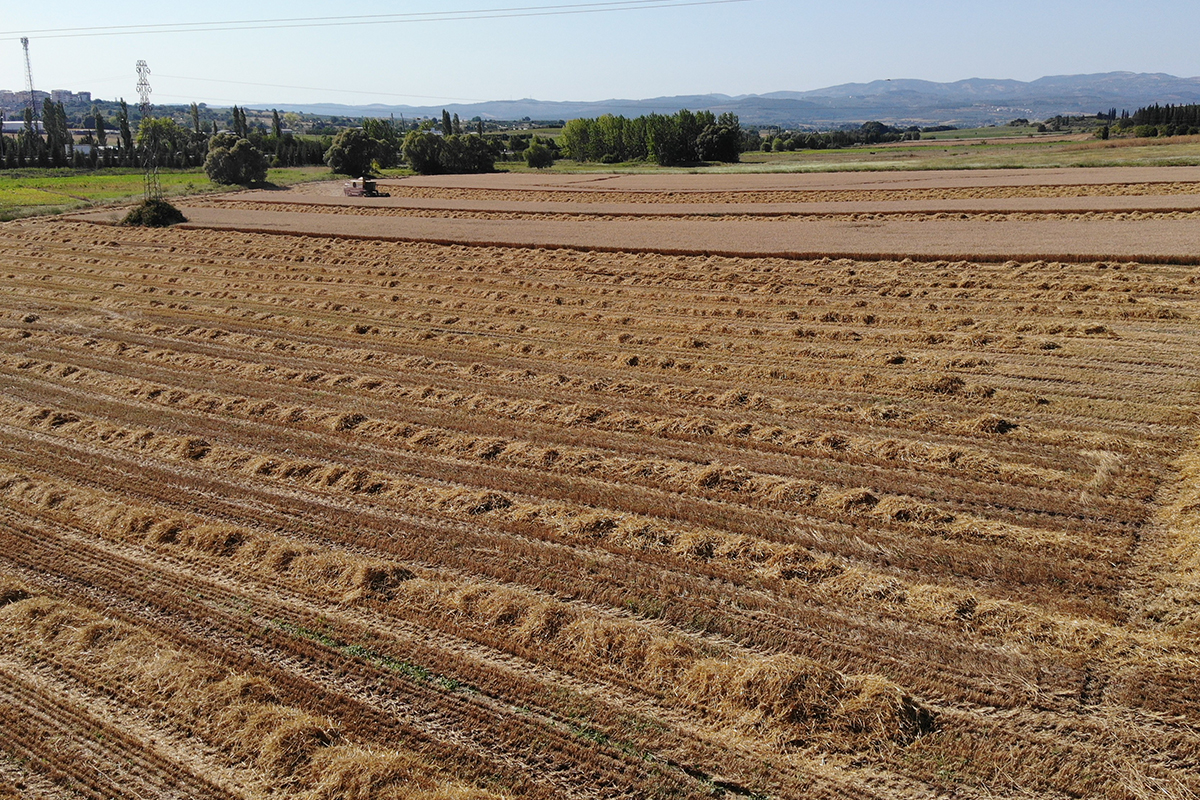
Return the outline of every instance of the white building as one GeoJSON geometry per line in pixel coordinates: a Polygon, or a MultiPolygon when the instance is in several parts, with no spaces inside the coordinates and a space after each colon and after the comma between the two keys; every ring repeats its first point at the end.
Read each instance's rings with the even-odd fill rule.
{"type": "MultiPolygon", "coordinates": [[[[23,120],[7,120],[2,122],[2,133],[5,135],[17,135],[25,130],[25,124],[23,120]]],[[[40,119],[35,122],[35,128],[38,134],[45,134],[45,129],[40,119]]]]}

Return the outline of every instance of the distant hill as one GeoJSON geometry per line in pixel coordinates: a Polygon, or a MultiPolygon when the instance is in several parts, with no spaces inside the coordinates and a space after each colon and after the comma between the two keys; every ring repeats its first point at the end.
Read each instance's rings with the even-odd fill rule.
{"type": "Polygon", "coordinates": [[[880,80],[863,84],[847,84],[803,92],[776,92],[760,95],[731,96],[718,94],[593,101],[552,102],[529,99],[438,106],[309,104],[295,105],[249,104],[253,107],[350,117],[374,116],[439,117],[443,108],[467,120],[473,118],[555,120],[599,116],[606,113],[635,116],[653,113],[673,113],[683,108],[736,113],[744,124],[827,127],[878,120],[892,124],[956,124],[965,126],[1004,122],[1021,116],[1035,121],[1060,114],[1093,114],[1113,107],[1130,110],[1156,103],[1200,103],[1200,77],[1182,78],[1164,74],[1117,72],[1087,75],[1051,76],[1028,82],[994,79],[971,79],[948,83],[908,79],[880,80]]]}

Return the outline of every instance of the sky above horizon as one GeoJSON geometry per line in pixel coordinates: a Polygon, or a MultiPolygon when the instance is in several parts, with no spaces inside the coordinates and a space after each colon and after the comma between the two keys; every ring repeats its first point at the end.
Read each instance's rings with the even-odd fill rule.
{"type": "Polygon", "coordinates": [[[321,102],[418,106],[527,98],[552,101],[622,99],[713,93],[736,95],[805,90],[892,77],[946,82],[972,78],[1031,80],[1050,75],[1127,71],[1200,76],[1196,31],[1200,29],[1200,2],[1110,0],[1009,0],[1003,3],[924,2],[902,3],[891,0],[811,3],[782,0],[635,0],[585,3],[562,0],[343,1],[337,5],[301,0],[242,3],[219,0],[196,6],[141,2],[101,3],[60,0],[49,7],[21,4],[0,14],[0,88],[19,90],[25,86],[23,53],[18,37],[28,35],[35,89],[91,91],[96,98],[137,100],[135,61],[149,62],[154,103],[264,106],[321,102]],[[113,30],[114,26],[145,26],[139,34],[113,30]]]}

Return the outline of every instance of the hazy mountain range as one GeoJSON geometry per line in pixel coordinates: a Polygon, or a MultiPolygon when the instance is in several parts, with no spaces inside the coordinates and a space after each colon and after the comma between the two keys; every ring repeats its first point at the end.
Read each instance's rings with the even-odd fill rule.
{"type": "Polygon", "coordinates": [[[973,79],[944,83],[910,79],[880,80],[863,84],[847,84],[809,91],[733,96],[715,94],[633,99],[555,102],[530,99],[430,106],[311,104],[289,105],[253,104],[249,107],[352,117],[439,117],[443,108],[467,121],[477,116],[486,119],[562,120],[613,113],[632,117],[652,113],[673,113],[683,108],[736,113],[744,124],[827,127],[878,120],[893,124],[943,124],[974,125],[1005,122],[1022,117],[1036,121],[1060,114],[1092,114],[1112,108],[1133,110],[1156,103],[1200,103],[1200,77],[1181,78],[1165,74],[1117,72],[1100,74],[1045,77],[1031,82],[997,79],[973,79]]]}

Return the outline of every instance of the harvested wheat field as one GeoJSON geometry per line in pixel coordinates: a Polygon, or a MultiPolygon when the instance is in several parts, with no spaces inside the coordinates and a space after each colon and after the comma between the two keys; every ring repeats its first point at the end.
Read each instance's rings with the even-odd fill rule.
{"type": "MultiPolygon", "coordinates": [[[[1147,259],[844,258],[690,254],[606,249],[402,241],[404,197],[400,181],[388,200],[263,213],[238,204],[274,202],[241,194],[193,201],[190,226],[154,232],[77,221],[29,220],[0,225],[0,782],[0,797],[357,798],[1195,798],[1200,790],[1200,419],[1200,294],[1195,267],[1145,237],[1147,259]],[[237,230],[238,213],[304,217],[292,233],[237,230]],[[202,210],[231,215],[204,229],[202,210]]],[[[1041,198],[1124,197],[1133,209],[1167,184],[1143,177],[1031,188],[1041,198]]],[[[413,194],[454,194],[461,186],[414,180],[413,194]]],[[[1008,217],[974,223],[1026,230],[1040,220],[1008,217]]],[[[1194,203],[1200,181],[1185,175],[1175,200],[1194,203]]]]}
{"type": "MultiPolygon", "coordinates": [[[[844,258],[870,260],[905,256],[956,261],[1103,261],[1107,259],[1196,264],[1200,259],[1200,167],[759,175],[497,175],[402,179],[380,182],[390,198],[344,198],[340,182],[301,185],[289,191],[248,192],[188,199],[185,210],[193,227],[383,240],[511,246],[568,247],[587,250],[743,257],[770,256],[794,259],[844,258]]],[[[117,221],[120,212],[98,210],[77,217],[92,221],[117,221]]]]}

